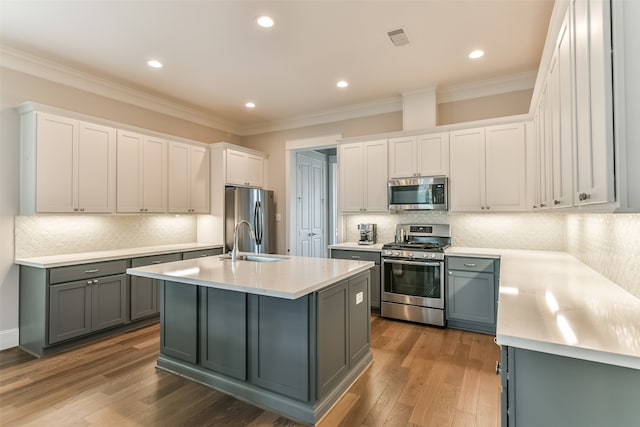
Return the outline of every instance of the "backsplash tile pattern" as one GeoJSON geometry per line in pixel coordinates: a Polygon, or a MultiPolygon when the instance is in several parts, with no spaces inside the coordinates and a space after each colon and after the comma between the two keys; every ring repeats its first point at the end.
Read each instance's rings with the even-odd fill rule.
{"type": "Polygon", "coordinates": [[[640,299],[640,214],[569,214],[567,218],[567,252],[614,282],[640,299]]]}
{"type": "Polygon", "coordinates": [[[186,215],[181,216],[169,215],[87,215],[77,216],[73,215],[63,216],[36,215],[38,216],[18,216],[15,220],[15,242],[16,248],[15,257],[20,258],[128,248],[169,244],[191,243],[196,241],[196,216],[186,215]]]}
{"type": "Polygon", "coordinates": [[[384,243],[394,241],[395,225],[399,223],[429,223],[436,224],[447,223],[451,224],[452,234],[453,246],[492,248],[522,249],[560,251],[564,251],[566,246],[565,215],[559,214],[537,214],[523,213],[509,214],[503,213],[481,214],[468,214],[431,211],[412,211],[389,215],[384,214],[376,215],[353,215],[347,216],[346,231],[347,235],[345,241],[357,241],[359,236],[356,224],[369,222],[377,224],[377,243],[384,243]]]}

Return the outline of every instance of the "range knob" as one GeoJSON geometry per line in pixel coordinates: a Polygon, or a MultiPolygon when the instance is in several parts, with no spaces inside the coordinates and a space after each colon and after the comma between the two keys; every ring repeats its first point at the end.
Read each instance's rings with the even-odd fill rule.
{"type": "Polygon", "coordinates": [[[391,255],[396,256],[400,256],[400,252],[395,252],[391,255]]]}
{"type": "Polygon", "coordinates": [[[414,254],[413,252],[408,252],[407,256],[408,254],[408,258],[409,257],[413,258],[414,254]]]}
{"type": "Polygon", "coordinates": [[[434,253],[432,253],[428,256],[430,256],[430,258],[436,258],[436,254],[434,253]]]}

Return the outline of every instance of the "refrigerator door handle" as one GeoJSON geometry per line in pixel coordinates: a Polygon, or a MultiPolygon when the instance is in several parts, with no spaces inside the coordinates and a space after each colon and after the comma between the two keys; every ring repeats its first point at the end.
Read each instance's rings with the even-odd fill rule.
{"type": "Polygon", "coordinates": [[[261,214],[260,216],[261,210],[261,205],[260,201],[256,201],[256,203],[254,209],[254,221],[256,240],[256,244],[259,245],[261,244],[262,236],[262,227],[261,214]]]}

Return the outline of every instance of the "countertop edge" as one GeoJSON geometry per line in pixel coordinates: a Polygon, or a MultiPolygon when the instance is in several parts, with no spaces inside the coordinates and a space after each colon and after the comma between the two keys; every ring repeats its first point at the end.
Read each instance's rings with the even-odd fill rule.
{"type": "Polygon", "coordinates": [[[359,261],[360,265],[344,273],[314,284],[294,292],[288,292],[258,288],[247,285],[208,281],[206,280],[184,277],[178,277],[170,275],[145,271],[137,268],[128,268],[126,271],[127,274],[161,280],[198,286],[202,286],[241,292],[258,295],[268,296],[294,300],[327,287],[333,284],[368,270],[375,266],[374,262],[370,261],[359,261]]]}
{"type": "Polygon", "coordinates": [[[190,244],[165,245],[142,247],[129,248],[73,254],[68,254],[57,256],[50,256],[19,258],[14,259],[14,264],[39,268],[50,268],[77,265],[95,262],[99,262],[117,260],[125,258],[135,258],[179,252],[190,252],[200,250],[223,248],[223,244],[204,244],[194,243],[190,244]],[[47,262],[46,259],[54,257],[68,257],[68,260],[64,260],[47,262]],[[76,257],[78,259],[70,259],[76,257]]]}
{"type": "Polygon", "coordinates": [[[629,355],[607,352],[575,346],[570,346],[556,343],[546,342],[500,334],[496,334],[496,343],[501,346],[508,346],[533,351],[583,360],[640,370],[640,358],[629,355]]]}

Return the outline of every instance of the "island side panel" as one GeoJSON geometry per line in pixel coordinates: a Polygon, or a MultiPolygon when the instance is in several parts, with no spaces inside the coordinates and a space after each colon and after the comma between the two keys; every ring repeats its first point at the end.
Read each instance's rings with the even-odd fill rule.
{"type": "Polygon", "coordinates": [[[348,283],[348,292],[349,302],[348,306],[349,318],[349,368],[351,368],[370,351],[370,297],[369,293],[371,277],[371,274],[368,272],[351,278],[348,283]]]}
{"type": "Polygon", "coordinates": [[[247,310],[247,293],[204,287],[200,287],[200,341],[201,345],[200,352],[201,365],[208,369],[225,374],[243,381],[247,380],[247,310]]]}
{"type": "Polygon", "coordinates": [[[318,348],[317,362],[318,368],[318,397],[322,398],[340,383],[349,368],[348,340],[348,282],[344,281],[318,292],[317,301],[318,320],[317,324],[318,348]]]}
{"type": "Polygon", "coordinates": [[[293,300],[255,295],[248,295],[249,314],[250,366],[250,371],[249,375],[251,383],[264,388],[301,401],[307,402],[310,398],[309,381],[310,362],[309,333],[310,329],[309,320],[309,295],[293,300]]]}
{"type": "Polygon", "coordinates": [[[198,299],[197,286],[163,280],[160,284],[161,288],[161,314],[161,335],[160,352],[162,353],[193,364],[197,363],[198,335],[198,327],[197,323],[198,315],[198,299]]]}

